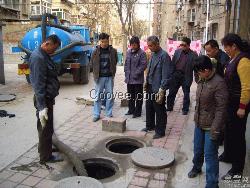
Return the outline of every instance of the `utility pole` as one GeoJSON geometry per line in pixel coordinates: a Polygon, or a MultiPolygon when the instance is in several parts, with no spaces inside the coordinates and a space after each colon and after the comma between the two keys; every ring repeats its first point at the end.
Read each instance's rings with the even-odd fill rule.
{"type": "Polygon", "coordinates": [[[207,8],[206,21],[205,35],[205,41],[203,42],[207,42],[208,38],[208,32],[209,18],[209,12],[210,4],[210,0],[207,0],[207,8]]]}
{"type": "Polygon", "coordinates": [[[6,25],[1,22],[0,23],[0,84],[6,85],[5,84],[5,79],[4,70],[4,66],[3,51],[3,40],[2,31],[2,27],[6,25]]]}

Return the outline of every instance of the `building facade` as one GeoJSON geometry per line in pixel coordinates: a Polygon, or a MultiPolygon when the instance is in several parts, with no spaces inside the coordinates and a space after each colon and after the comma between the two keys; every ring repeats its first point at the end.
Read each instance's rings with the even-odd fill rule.
{"type": "Polygon", "coordinates": [[[29,8],[30,0],[0,0],[0,20],[4,20],[8,21],[15,20],[13,21],[23,20],[27,20],[29,17],[29,8]]]}

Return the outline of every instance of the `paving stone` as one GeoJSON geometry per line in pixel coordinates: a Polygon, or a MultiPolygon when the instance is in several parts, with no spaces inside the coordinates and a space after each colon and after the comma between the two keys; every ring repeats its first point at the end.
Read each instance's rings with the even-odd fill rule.
{"type": "Polygon", "coordinates": [[[46,169],[38,169],[37,171],[32,174],[32,176],[34,176],[44,178],[50,174],[50,171],[46,169]]]}
{"type": "Polygon", "coordinates": [[[102,121],[102,130],[105,131],[112,132],[123,133],[126,129],[126,119],[124,118],[104,118],[102,121]]]}
{"type": "Polygon", "coordinates": [[[132,153],[131,158],[134,164],[141,167],[145,168],[154,169],[158,169],[165,168],[173,164],[174,160],[174,154],[171,152],[165,149],[156,147],[145,147],[136,150],[132,153]]]}
{"type": "Polygon", "coordinates": [[[147,133],[143,131],[127,131],[124,133],[128,136],[139,137],[144,137],[147,133]]]}
{"type": "Polygon", "coordinates": [[[55,186],[57,182],[55,181],[50,180],[46,179],[43,180],[36,185],[36,188],[54,188],[54,186],[55,186]]]}
{"type": "Polygon", "coordinates": [[[76,177],[71,177],[63,179],[56,183],[57,184],[53,187],[56,188],[85,188],[83,187],[90,188],[102,188],[104,187],[101,182],[93,178],[82,176],[74,176],[76,177]]]}
{"type": "Polygon", "coordinates": [[[154,180],[150,180],[148,187],[149,188],[165,188],[166,182],[164,181],[154,180]]]}
{"type": "Polygon", "coordinates": [[[131,185],[129,185],[128,188],[143,188],[141,186],[131,185]]]}
{"type": "Polygon", "coordinates": [[[165,173],[157,173],[154,175],[154,179],[157,180],[166,181],[168,177],[168,174],[167,173],[163,174],[165,173]]]}
{"type": "Polygon", "coordinates": [[[30,186],[22,185],[18,185],[18,186],[14,188],[32,188],[30,186]]]}
{"type": "Polygon", "coordinates": [[[5,181],[0,184],[0,188],[14,188],[17,184],[17,183],[9,181],[5,181]]]}
{"type": "Polygon", "coordinates": [[[18,160],[14,162],[21,165],[23,165],[28,164],[34,161],[34,159],[32,158],[27,157],[23,157],[18,160]]]}
{"type": "Polygon", "coordinates": [[[145,178],[150,176],[151,174],[149,172],[141,171],[137,171],[135,175],[141,177],[145,177],[145,178]]]}
{"type": "Polygon", "coordinates": [[[0,174],[0,179],[6,179],[13,175],[14,173],[15,175],[15,172],[4,170],[6,171],[2,171],[0,174]]]}
{"type": "Polygon", "coordinates": [[[143,187],[147,187],[146,186],[149,180],[145,178],[137,177],[133,177],[132,182],[131,180],[130,184],[143,187]]]}
{"type": "Polygon", "coordinates": [[[22,184],[30,186],[34,186],[42,179],[37,177],[31,176],[30,176],[22,182],[22,184]]]}
{"type": "Polygon", "coordinates": [[[7,179],[13,182],[19,183],[23,181],[24,179],[28,177],[29,176],[21,173],[17,173],[12,176],[7,179]]]}

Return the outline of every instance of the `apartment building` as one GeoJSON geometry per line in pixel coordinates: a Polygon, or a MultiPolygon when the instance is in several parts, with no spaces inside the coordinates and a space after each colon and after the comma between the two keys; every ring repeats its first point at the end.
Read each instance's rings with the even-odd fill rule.
{"type": "Polygon", "coordinates": [[[29,6],[30,0],[0,0],[0,20],[4,20],[8,21],[13,20],[19,21],[17,20],[27,20],[29,17],[29,6]]]}

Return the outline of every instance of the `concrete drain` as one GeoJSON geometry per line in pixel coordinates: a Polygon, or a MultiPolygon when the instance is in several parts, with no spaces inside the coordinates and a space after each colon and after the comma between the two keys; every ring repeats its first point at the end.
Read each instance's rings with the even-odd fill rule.
{"type": "Polygon", "coordinates": [[[107,151],[112,153],[115,154],[122,154],[122,155],[126,154],[130,154],[137,149],[145,147],[146,145],[145,143],[139,140],[132,138],[125,137],[123,138],[115,138],[111,140],[106,143],[106,147],[107,151]]]}
{"type": "MultiPolygon", "coordinates": [[[[113,162],[113,161],[103,158],[93,158],[89,159],[83,160],[84,165],[86,170],[89,177],[99,180],[105,179],[113,176],[117,173],[119,169],[118,165],[113,162]]],[[[73,171],[76,173],[75,167],[73,167],[73,171]]]]}

